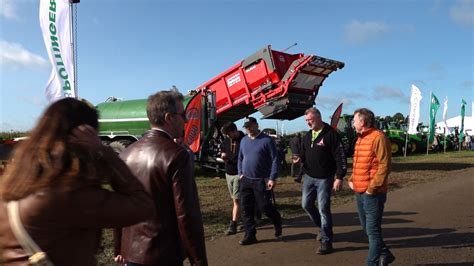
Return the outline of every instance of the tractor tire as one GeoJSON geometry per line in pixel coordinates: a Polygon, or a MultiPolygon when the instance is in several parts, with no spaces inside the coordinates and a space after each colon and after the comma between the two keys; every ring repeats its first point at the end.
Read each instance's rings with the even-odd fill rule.
{"type": "Polygon", "coordinates": [[[120,153],[128,147],[132,142],[133,141],[127,140],[121,139],[123,140],[119,140],[113,141],[108,145],[117,153],[120,153]]]}
{"type": "Polygon", "coordinates": [[[391,149],[392,155],[402,155],[403,153],[403,146],[401,142],[397,140],[391,140],[391,149]]]}

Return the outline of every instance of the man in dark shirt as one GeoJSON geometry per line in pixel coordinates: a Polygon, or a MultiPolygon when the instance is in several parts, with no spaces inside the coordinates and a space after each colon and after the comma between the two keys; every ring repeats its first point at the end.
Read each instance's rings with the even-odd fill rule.
{"type": "Polygon", "coordinates": [[[255,118],[251,117],[245,122],[244,127],[249,135],[242,138],[238,159],[238,172],[240,179],[240,192],[242,207],[242,214],[244,222],[245,232],[245,236],[239,243],[242,245],[249,245],[257,242],[256,235],[256,225],[254,217],[255,213],[255,204],[271,219],[275,227],[275,237],[280,238],[282,233],[282,220],[280,214],[276,209],[269,198],[272,193],[267,193],[275,187],[278,174],[278,157],[274,141],[271,137],[261,132],[258,128],[258,124],[255,118]]]}
{"type": "Polygon", "coordinates": [[[244,137],[244,133],[237,130],[236,124],[229,122],[222,127],[221,132],[226,138],[223,143],[221,153],[221,157],[225,163],[226,179],[229,192],[233,202],[232,217],[228,230],[226,231],[226,235],[232,235],[237,233],[237,220],[240,212],[239,191],[239,181],[237,161],[240,147],[240,140],[244,137]]]}
{"type": "Polygon", "coordinates": [[[303,162],[304,179],[303,183],[302,200],[302,206],[316,226],[320,228],[320,232],[317,238],[322,244],[316,252],[321,255],[333,252],[332,241],[333,234],[332,225],[332,216],[330,207],[331,190],[338,191],[342,189],[342,180],[346,173],[347,169],[347,163],[340,136],[332,127],[322,121],[321,114],[318,109],[311,107],[305,111],[305,119],[310,129],[304,137],[300,157],[294,158],[294,163],[303,162]],[[317,200],[318,208],[314,205],[317,200]]]}

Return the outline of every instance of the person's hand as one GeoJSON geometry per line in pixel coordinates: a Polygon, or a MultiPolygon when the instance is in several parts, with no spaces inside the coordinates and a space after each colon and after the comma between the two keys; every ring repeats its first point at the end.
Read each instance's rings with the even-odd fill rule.
{"type": "Polygon", "coordinates": [[[353,186],[353,182],[352,181],[348,181],[348,183],[349,187],[353,190],[354,189],[353,186]]]}
{"type": "Polygon", "coordinates": [[[301,161],[300,157],[295,155],[296,156],[292,156],[292,162],[295,164],[300,162],[301,161]]]}
{"type": "Polygon", "coordinates": [[[267,188],[268,190],[272,190],[276,185],[276,181],[274,180],[269,180],[267,183],[267,188]]]}
{"type": "Polygon", "coordinates": [[[81,125],[76,128],[73,129],[70,136],[69,137],[69,142],[71,143],[80,145],[85,147],[89,150],[96,150],[103,145],[100,139],[97,134],[97,131],[92,127],[88,125],[81,125]]]}
{"type": "Polygon", "coordinates": [[[221,153],[221,157],[224,161],[225,160],[227,159],[227,154],[225,153],[221,153]]]}
{"type": "Polygon", "coordinates": [[[117,255],[114,259],[115,262],[120,263],[126,263],[125,259],[124,258],[124,257],[119,254],[120,255],[117,255]]]}
{"type": "Polygon", "coordinates": [[[368,195],[373,195],[373,193],[371,193],[367,190],[365,193],[368,195]]]}
{"type": "Polygon", "coordinates": [[[343,183],[341,179],[335,179],[333,186],[333,191],[337,191],[335,192],[342,190],[343,184],[343,183]]]}

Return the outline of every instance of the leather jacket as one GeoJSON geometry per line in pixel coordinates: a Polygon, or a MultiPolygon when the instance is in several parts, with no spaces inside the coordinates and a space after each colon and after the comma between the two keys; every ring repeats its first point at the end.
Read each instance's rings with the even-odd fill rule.
{"type": "MultiPolygon", "coordinates": [[[[36,243],[47,255],[54,265],[97,265],[95,256],[99,245],[102,228],[112,228],[134,224],[153,216],[153,202],[141,183],[136,179],[124,163],[112,149],[104,146],[99,148],[101,158],[95,158],[100,167],[97,172],[97,176],[108,177],[113,191],[101,188],[101,182],[96,179],[88,179],[69,188],[63,187],[55,187],[40,191],[19,200],[20,219],[27,232],[36,243]]],[[[0,200],[0,265],[29,265],[27,255],[11,231],[6,208],[6,202],[0,200]]]]}
{"type": "Polygon", "coordinates": [[[195,184],[193,162],[188,152],[181,146],[175,143],[167,133],[153,128],[140,139],[119,155],[142,183],[151,196],[155,204],[154,209],[156,216],[138,224],[124,228],[116,234],[116,253],[122,255],[126,261],[140,264],[167,265],[181,264],[186,256],[192,265],[207,265],[203,225],[196,183],[195,184]]]}

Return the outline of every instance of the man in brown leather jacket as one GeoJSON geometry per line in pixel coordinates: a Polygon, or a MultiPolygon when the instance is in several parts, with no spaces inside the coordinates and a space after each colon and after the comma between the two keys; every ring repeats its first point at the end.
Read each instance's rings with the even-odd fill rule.
{"type": "Polygon", "coordinates": [[[207,265],[203,226],[196,184],[194,178],[193,163],[191,157],[183,147],[172,140],[182,135],[186,118],[182,102],[184,96],[176,91],[162,91],[148,97],[147,114],[152,128],[140,139],[119,155],[143,184],[146,190],[154,200],[156,217],[118,231],[116,241],[116,262],[127,262],[127,265],[183,265],[183,260],[187,257],[192,265],[207,265]]]}

